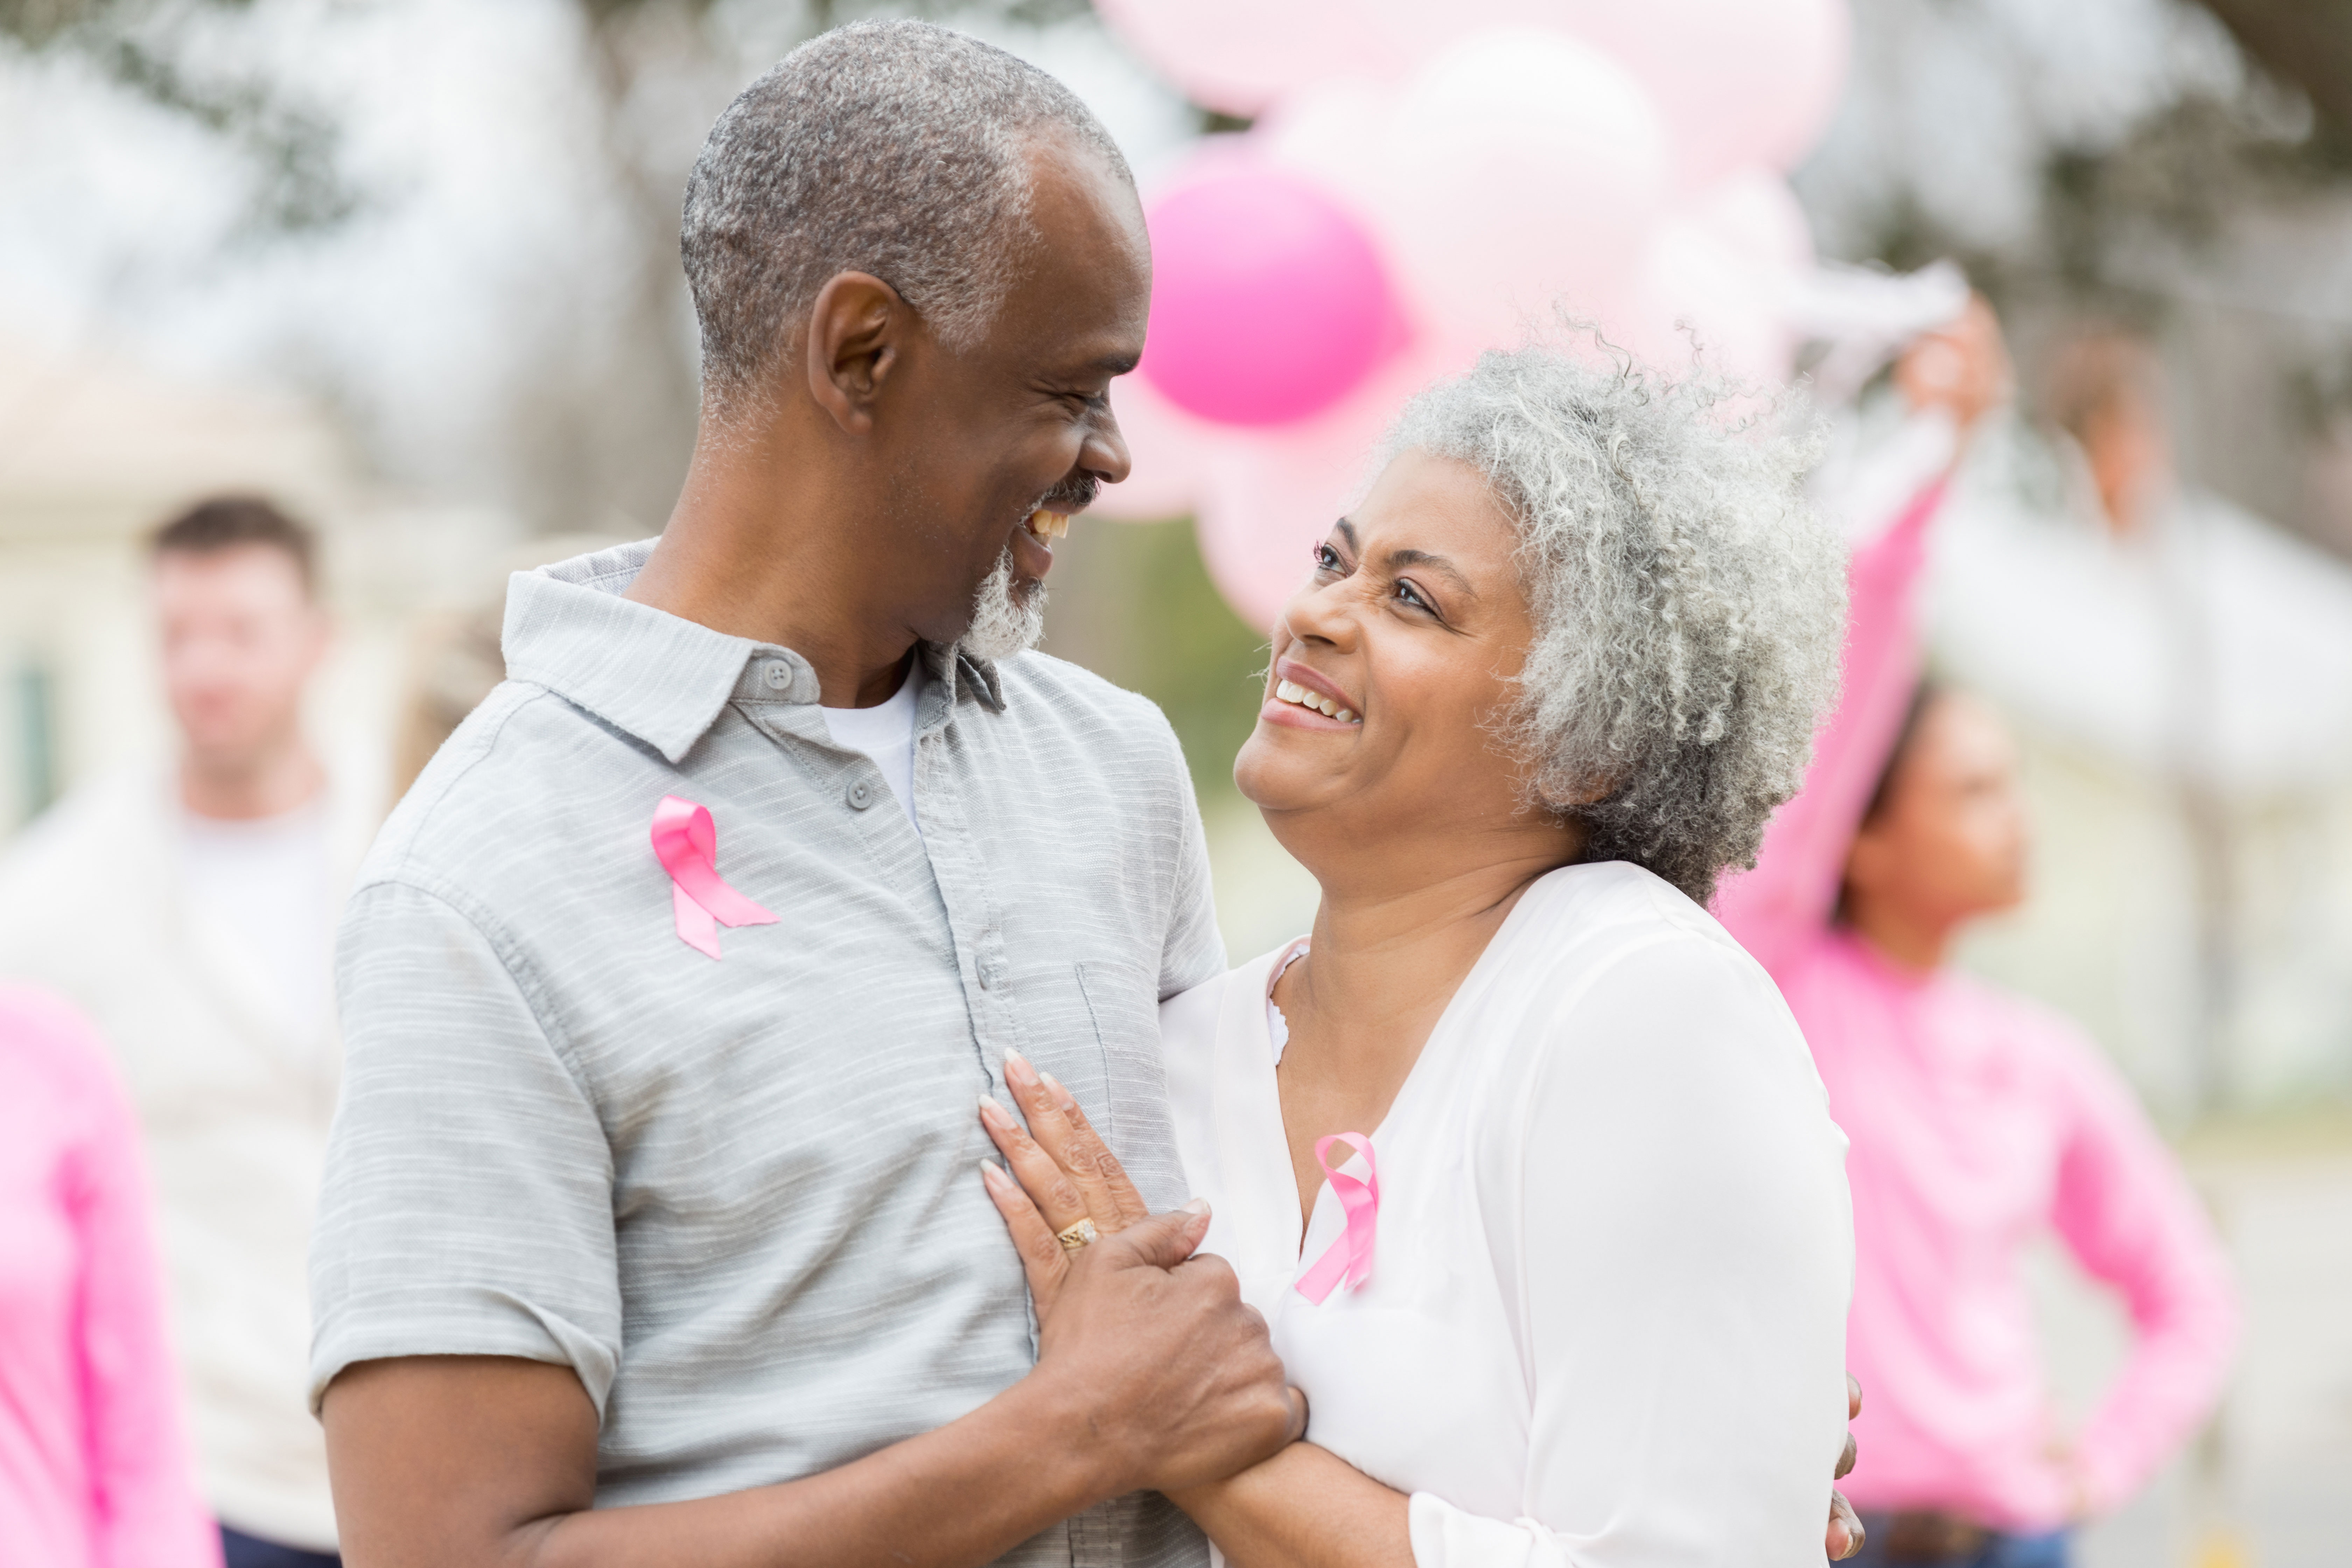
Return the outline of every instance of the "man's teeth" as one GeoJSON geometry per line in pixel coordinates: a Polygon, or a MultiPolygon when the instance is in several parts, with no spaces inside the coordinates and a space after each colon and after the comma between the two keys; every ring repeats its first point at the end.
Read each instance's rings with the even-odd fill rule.
{"type": "Polygon", "coordinates": [[[1276,694],[1282,700],[1307,707],[1344,722],[1356,722],[1356,716],[1350,710],[1341,706],[1334,700],[1286,679],[1277,680],[1276,694]]]}
{"type": "Polygon", "coordinates": [[[1028,529],[1040,540],[1055,540],[1064,537],[1067,533],[1069,523],[1068,515],[1040,509],[1034,511],[1027,521],[1028,529]]]}

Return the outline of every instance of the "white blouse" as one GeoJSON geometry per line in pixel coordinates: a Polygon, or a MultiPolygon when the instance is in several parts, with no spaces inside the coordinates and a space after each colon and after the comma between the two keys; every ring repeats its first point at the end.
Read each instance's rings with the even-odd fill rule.
{"type": "Polygon", "coordinates": [[[1165,1002],[1160,1023],[1177,1134],[1192,1190],[1214,1205],[1203,1249],[1226,1258],[1310,1405],[1309,1438],[1411,1500],[1412,1545],[1418,1567],[1819,1568],[1832,1466],[1844,1440],[1843,1327],[1853,1266],[1843,1149],[1804,1041],[1769,977],[1706,912],[1654,875],[1621,862],[1554,870],[1527,891],[1450,1003],[1383,1121],[1370,1132],[1381,1195],[1370,1276],[1311,1304],[1294,1284],[1344,1234],[1344,1213],[1328,1183],[1318,1194],[1303,1245],[1265,1002],[1282,949],[1165,1002]]]}

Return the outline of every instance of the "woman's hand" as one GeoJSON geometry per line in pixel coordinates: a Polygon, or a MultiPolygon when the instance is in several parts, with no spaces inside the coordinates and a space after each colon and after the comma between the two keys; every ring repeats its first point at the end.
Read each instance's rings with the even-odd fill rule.
{"type": "MultiPolygon", "coordinates": [[[[1843,1494],[1833,1487],[1825,1548],[1830,1561],[1841,1561],[1857,1554],[1863,1548],[1865,1534],[1864,1527],[1843,1494]]],[[[1843,1479],[1854,1467],[1859,1448],[1850,1430],[1832,1479],[1843,1479]]],[[[1857,1379],[1848,1373],[1849,1423],[1858,1416],[1862,1403],[1862,1388],[1857,1379]]]]}
{"type": "Polygon", "coordinates": [[[1072,1264],[1057,1234],[1087,1220],[1100,1235],[1110,1235],[1148,1216],[1149,1210],[1133,1184],[1066,1088],[1010,1051],[1003,1061],[1007,1087],[1026,1118],[1027,1127],[991,1098],[982,1097],[979,1114],[1013,1175],[983,1161],[982,1173],[989,1194],[1005,1220],[1021,1256],[1040,1321],[1046,1318],[1072,1264]]]}
{"type": "MultiPolygon", "coordinates": [[[[1073,1266],[1056,1234],[1085,1220],[1108,1236],[1150,1215],[1133,1184],[1066,1088],[1013,1052],[1005,1057],[1006,1085],[1026,1118],[1027,1127],[991,1098],[982,1097],[980,1116],[1013,1175],[983,1162],[983,1179],[1020,1251],[1041,1324],[1073,1266]]],[[[1405,1553],[1404,1497],[1303,1443],[1274,1460],[1223,1482],[1181,1491],[1175,1500],[1229,1551],[1247,1541],[1269,1562],[1312,1563],[1325,1559],[1336,1539],[1348,1542],[1337,1560],[1360,1565],[1405,1553]],[[1326,1528],[1294,1541],[1301,1519],[1320,1520],[1326,1528]],[[1339,1531],[1341,1521],[1360,1528],[1339,1531]]],[[[1864,1529],[1843,1495],[1833,1489],[1824,1546],[1832,1562],[1861,1551],[1864,1529]]],[[[1850,1432],[1833,1478],[1841,1479],[1853,1468],[1857,1447],[1850,1432]]],[[[1859,1383],[1848,1375],[1849,1421],[1858,1415],[1863,1396],[1859,1383]]]]}

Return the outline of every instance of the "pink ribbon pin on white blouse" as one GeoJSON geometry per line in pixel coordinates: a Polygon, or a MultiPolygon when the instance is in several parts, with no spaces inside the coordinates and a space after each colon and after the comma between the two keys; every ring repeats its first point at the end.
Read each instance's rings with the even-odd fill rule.
{"type": "Polygon", "coordinates": [[[1357,1132],[1341,1132],[1325,1136],[1316,1142],[1316,1157],[1346,1215],[1345,1230],[1296,1284],[1296,1289],[1311,1302],[1320,1305],[1344,1276],[1350,1289],[1360,1289],[1369,1277],[1373,1257],[1379,1203],[1377,1163],[1370,1139],[1357,1132]],[[1345,1142],[1365,1160],[1368,1173],[1362,1181],[1328,1164],[1327,1152],[1334,1142],[1345,1142]]]}
{"type": "Polygon", "coordinates": [[[776,922],[777,916],[733,889],[715,869],[715,829],[710,813],[704,806],[674,795],[664,796],[651,819],[651,841],[657,858],[671,879],[676,931],[680,939],[716,961],[722,957],[716,926],[722,923],[731,928],[776,922]]]}

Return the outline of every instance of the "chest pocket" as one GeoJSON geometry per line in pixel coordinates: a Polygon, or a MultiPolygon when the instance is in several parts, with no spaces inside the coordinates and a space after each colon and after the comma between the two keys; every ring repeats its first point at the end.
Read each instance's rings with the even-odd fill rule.
{"type": "Polygon", "coordinates": [[[1093,961],[1044,967],[1018,979],[1026,1049],[1034,1063],[1052,1073],[1071,1090],[1155,1212],[1176,1206],[1188,1195],[1168,1111],[1166,1083],[1160,1062],[1156,982],[1139,966],[1112,961],[1093,961]]]}

